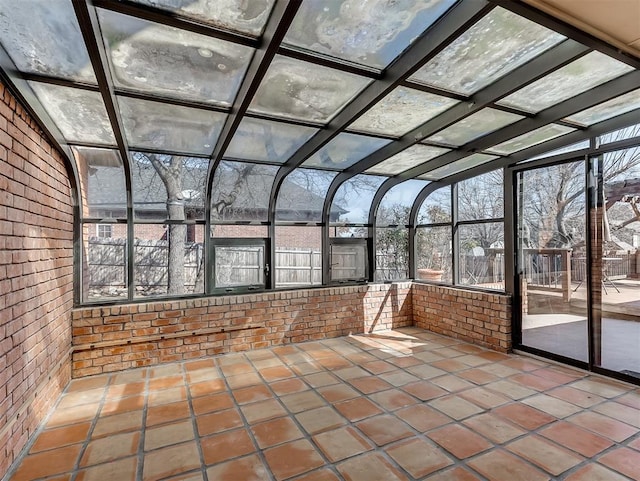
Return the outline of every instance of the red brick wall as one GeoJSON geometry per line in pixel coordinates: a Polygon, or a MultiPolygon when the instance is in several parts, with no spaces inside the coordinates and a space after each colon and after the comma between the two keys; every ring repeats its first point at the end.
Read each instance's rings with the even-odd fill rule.
{"type": "Polygon", "coordinates": [[[68,177],[61,157],[50,145],[37,126],[6,89],[0,83],[0,479],[4,475],[70,379],[71,313],[73,300],[72,283],[73,212],[68,177]]]}
{"type": "Polygon", "coordinates": [[[166,302],[159,302],[100,308],[77,308],[73,314],[73,376],[78,377],[136,367],[289,343],[343,336],[351,334],[412,325],[411,282],[403,283],[275,292],[166,302]]]}
{"type": "Polygon", "coordinates": [[[511,350],[511,299],[509,295],[487,293],[456,288],[418,283],[414,283],[412,292],[413,306],[413,318],[416,327],[426,329],[441,334],[504,352],[511,350]]]}

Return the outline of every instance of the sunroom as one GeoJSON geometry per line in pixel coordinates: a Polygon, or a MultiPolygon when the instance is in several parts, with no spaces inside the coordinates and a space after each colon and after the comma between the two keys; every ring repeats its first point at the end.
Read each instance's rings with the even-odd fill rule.
{"type": "Polygon", "coordinates": [[[0,0],[0,274],[0,479],[350,480],[399,479],[640,479],[640,2],[633,0],[366,0],[0,0]]]}

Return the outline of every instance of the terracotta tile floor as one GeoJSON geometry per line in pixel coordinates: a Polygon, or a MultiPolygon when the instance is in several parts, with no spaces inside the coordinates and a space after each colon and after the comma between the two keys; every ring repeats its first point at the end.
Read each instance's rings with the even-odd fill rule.
{"type": "Polygon", "coordinates": [[[337,480],[530,481],[553,479],[572,481],[640,480],[640,388],[516,355],[507,356],[413,328],[388,332],[291,345],[72,381],[10,480],[17,481],[42,479],[76,481],[180,480],[185,481],[333,481],[337,480]]]}

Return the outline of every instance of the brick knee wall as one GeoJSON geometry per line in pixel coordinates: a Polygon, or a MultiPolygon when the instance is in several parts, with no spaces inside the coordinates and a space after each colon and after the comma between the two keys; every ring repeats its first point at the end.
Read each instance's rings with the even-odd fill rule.
{"type": "Polygon", "coordinates": [[[511,296],[504,294],[495,294],[427,284],[413,283],[412,290],[414,326],[503,352],[511,351],[511,296]]]}
{"type": "Polygon", "coordinates": [[[69,180],[63,161],[34,122],[5,87],[0,83],[0,479],[4,476],[70,380],[71,314],[73,299],[73,211],[69,180]]]}
{"type": "Polygon", "coordinates": [[[85,307],[73,311],[73,378],[137,367],[290,343],[344,336],[353,333],[370,332],[413,325],[412,315],[411,282],[369,285],[249,294],[244,295],[157,302],[97,308],[85,307]]]}
{"type": "Polygon", "coordinates": [[[403,281],[403,283],[381,284],[276,292],[123,305],[110,307],[81,307],[73,311],[73,378],[144,366],[284,344],[337,337],[351,334],[414,326],[504,352],[511,350],[511,296],[403,281]]]}

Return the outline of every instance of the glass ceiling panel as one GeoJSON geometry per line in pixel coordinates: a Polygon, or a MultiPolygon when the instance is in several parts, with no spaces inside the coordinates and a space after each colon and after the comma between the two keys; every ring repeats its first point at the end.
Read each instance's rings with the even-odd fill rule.
{"type": "Polygon", "coordinates": [[[283,163],[309,139],[316,133],[317,129],[308,127],[248,117],[244,117],[226,151],[225,156],[233,158],[283,163]]]}
{"type": "Polygon", "coordinates": [[[0,41],[18,69],[23,72],[34,73],[93,83],[97,83],[77,21],[71,1],[67,0],[0,0],[0,41]]]}
{"type": "Polygon", "coordinates": [[[213,178],[213,184],[211,208],[211,221],[267,221],[269,201],[274,178],[279,168],[275,166],[238,162],[223,161],[218,165],[213,178]]]}
{"type": "MultiPolygon", "coordinates": [[[[287,176],[282,184],[276,203],[276,220],[285,221],[320,222],[322,218],[322,210],[327,190],[337,173],[310,169],[298,168],[287,176]]],[[[332,211],[336,217],[343,213],[343,209],[339,208],[338,212],[332,211]]]]}
{"type": "Polygon", "coordinates": [[[248,34],[256,37],[261,34],[274,4],[274,0],[150,0],[133,0],[138,3],[160,8],[179,14],[216,27],[248,34]]]}
{"type": "Polygon", "coordinates": [[[332,203],[332,210],[342,210],[343,212],[338,220],[339,223],[360,223],[364,224],[368,223],[369,212],[371,204],[376,192],[380,186],[386,179],[385,177],[364,175],[360,174],[353,177],[343,183],[337,190],[332,203]]]}
{"type": "Polygon", "coordinates": [[[393,187],[386,193],[381,201],[376,214],[376,226],[393,225],[404,225],[408,224],[410,212],[412,206],[418,194],[429,182],[421,180],[412,179],[403,182],[393,187]]]}
{"type": "Polygon", "coordinates": [[[349,130],[356,130],[373,133],[401,136],[436,116],[460,101],[453,99],[402,87],[398,87],[349,126],[349,130]]]}
{"type": "Polygon", "coordinates": [[[370,79],[365,78],[318,65],[276,55],[254,97],[250,107],[253,111],[284,116],[289,118],[313,121],[327,122],[339,111],[360,91],[369,83],[370,79]]]}
{"type": "Polygon", "coordinates": [[[498,157],[496,156],[477,153],[435,169],[425,174],[419,176],[418,178],[428,180],[438,180],[463,171],[486,163],[498,157]]]}
{"type": "Polygon", "coordinates": [[[150,22],[105,10],[97,9],[103,37],[109,54],[115,84],[119,87],[169,96],[225,105],[230,105],[234,98],[253,52],[250,48],[221,40],[150,22]]]}
{"type": "Polygon", "coordinates": [[[222,113],[124,97],[118,97],[118,103],[121,110],[124,129],[129,143],[132,147],[161,149],[198,154],[211,154],[227,115],[222,113]]]}
{"type": "Polygon", "coordinates": [[[439,54],[413,75],[409,79],[465,95],[471,95],[488,85],[562,41],[565,37],[502,8],[496,7],[439,54]]]}
{"type": "Polygon", "coordinates": [[[494,146],[487,150],[498,154],[507,155],[555,138],[576,130],[577,129],[556,124],[550,124],[526,133],[507,141],[494,146]]]}
{"type": "Polygon", "coordinates": [[[133,205],[135,218],[141,220],[156,220],[161,221],[168,218],[173,220],[204,219],[205,184],[208,170],[208,159],[195,158],[142,152],[131,152],[131,166],[133,205]],[[181,212],[181,218],[172,217],[167,210],[168,201],[174,203],[182,200],[184,208],[181,212]],[[166,182],[169,178],[172,182],[166,182]]]}
{"type": "Polygon", "coordinates": [[[391,140],[347,133],[341,133],[323,147],[311,157],[302,164],[306,167],[319,167],[335,169],[342,169],[352,165],[391,142],[391,140]]]}
{"type": "Polygon", "coordinates": [[[450,151],[449,149],[431,146],[419,145],[414,145],[376,165],[368,169],[365,173],[371,173],[391,175],[396,175],[406,170],[421,164],[450,151]]]}
{"type": "Polygon", "coordinates": [[[513,123],[525,117],[522,116],[490,108],[484,108],[430,137],[425,140],[438,142],[456,146],[462,145],[470,141],[513,123]]]}
{"type": "Polygon", "coordinates": [[[502,99],[497,103],[536,113],[622,75],[633,70],[632,67],[599,52],[594,51],[502,99]]]}
{"type": "Polygon", "coordinates": [[[589,126],[594,124],[625,113],[640,108],[640,88],[624,95],[615,98],[568,117],[565,120],[576,122],[583,125],[589,126]]]}
{"type": "Polygon", "coordinates": [[[29,85],[38,97],[43,106],[54,121],[66,140],[87,143],[115,144],[115,139],[101,95],[97,92],[29,81],[29,85]]]}
{"type": "Polygon", "coordinates": [[[598,136],[598,144],[606,144],[624,140],[634,138],[640,136],[640,123],[610,132],[598,136]]]}
{"type": "Polygon", "coordinates": [[[432,0],[427,2],[419,0],[390,1],[386,0],[308,0],[303,2],[285,38],[285,43],[308,50],[375,68],[383,69],[448,10],[455,0],[432,0]]]}
{"type": "Polygon", "coordinates": [[[79,147],[74,147],[73,151],[78,169],[82,193],[82,199],[85,204],[81,208],[83,218],[126,218],[127,197],[126,193],[125,174],[122,161],[117,150],[79,147]]]}

